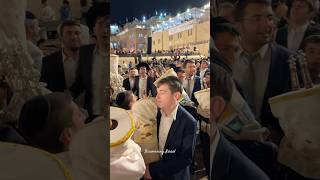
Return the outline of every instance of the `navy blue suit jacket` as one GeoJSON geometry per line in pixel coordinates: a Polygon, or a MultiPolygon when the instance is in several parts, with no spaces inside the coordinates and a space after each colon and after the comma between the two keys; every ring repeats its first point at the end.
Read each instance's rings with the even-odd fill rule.
{"type": "MultiPolygon", "coordinates": [[[[287,46],[288,34],[288,25],[286,25],[278,30],[277,33],[276,38],[276,42],[280,45],[281,45],[285,47],[289,47],[287,46]]],[[[320,25],[316,24],[310,24],[307,28],[304,34],[303,39],[311,35],[319,35],[320,33],[320,25]]],[[[300,43],[299,48],[299,49],[302,48],[300,43]]]]}
{"type": "Polygon", "coordinates": [[[293,53],[278,45],[272,43],[271,48],[271,60],[268,79],[263,101],[262,106],[260,118],[261,120],[263,125],[271,127],[276,130],[281,131],[281,129],[279,125],[278,119],[273,116],[268,100],[270,98],[292,90],[291,89],[290,71],[288,63],[289,56],[293,53]]]}
{"type": "MultiPolygon", "coordinates": [[[[189,168],[192,162],[195,150],[196,144],[196,121],[184,108],[179,105],[177,112],[176,120],[174,120],[169,131],[164,150],[172,150],[176,153],[164,153],[160,161],[149,164],[149,168],[152,179],[157,180],[190,180],[190,172],[189,168]]],[[[161,118],[161,114],[158,110],[157,118],[158,140],[159,138],[159,129],[161,118]]]]}
{"type": "Polygon", "coordinates": [[[248,180],[269,180],[268,176],[242,153],[238,148],[229,142],[223,136],[220,132],[220,138],[214,157],[212,164],[211,176],[210,180],[241,180],[239,179],[248,180]]]}
{"type": "Polygon", "coordinates": [[[54,92],[61,92],[65,91],[67,87],[66,85],[64,69],[62,53],[62,51],[58,51],[43,58],[42,63],[41,74],[40,81],[45,83],[47,84],[46,88],[54,92]]]}

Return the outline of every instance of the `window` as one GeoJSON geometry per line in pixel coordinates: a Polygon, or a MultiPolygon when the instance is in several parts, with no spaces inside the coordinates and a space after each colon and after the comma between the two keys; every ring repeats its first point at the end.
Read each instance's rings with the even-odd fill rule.
{"type": "Polygon", "coordinates": [[[169,41],[172,41],[173,39],[173,35],[170,35],[169,37],[169,41]]]}

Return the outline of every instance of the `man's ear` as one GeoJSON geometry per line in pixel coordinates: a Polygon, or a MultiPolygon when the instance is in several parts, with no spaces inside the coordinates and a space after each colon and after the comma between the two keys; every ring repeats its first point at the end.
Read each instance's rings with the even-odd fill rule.
{"type": "Polygon", "coordinates": [[[226,106],[226,103],[222,96],[217,96],[212,98],[211,99],[211,118],[210,116],[211,121],[217,121],[218,119],[222,114],[223,113],[226,106]]]}
{"type": "Polygon", "coordinates": [[[64,128],[60,135],[59,139],[61,143],[62,142],[65,146],[68,146],[71,142],[72,135],[72,131],[71,128],[64,128]]]}
{"type": "Polygon", "coordinates": [[[175,92],[174,95],[175,99],[178,100],[179,100],[182,94],[179,92],[175,92]]]}

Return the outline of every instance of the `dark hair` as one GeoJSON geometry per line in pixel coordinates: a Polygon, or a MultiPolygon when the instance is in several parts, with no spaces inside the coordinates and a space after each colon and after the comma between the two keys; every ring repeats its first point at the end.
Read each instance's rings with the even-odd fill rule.
{"type": "Polygon", "coordinates": [[[216,39],[217,34],[222,33],[228,33],[232,35],[234,37],[239,37],[240,35],[238,31],[234,28],[232,24],[228,23],[218,23],[220,24],[216,24],[213,29],[213,39],[216,39]]]}
{"type": "Polygon", "coordinates": [[[25,18],[27,20],[32,20],[36,19],[36,17],[32,12],[28,11],[26,11],[25,18]]]}
{"type": "Polygon", "coordinates": [[[123,91],[125,92],[121,92],[117,95],[116,99],[116,103],[118,106],[118,107],[128,110],[130,110],[130,102],[132,101],[132,97],[131,95],[133,94],[132,91],[123,91]]]}
{"type": "Polygon", "coordinates": [[[59,139],[62,132],[64,128],[73,126],[72,115],[72,110],[69,104],[72,102],[72,98],[68,95],[64,93],[56,93],[51,94],[38,96],[34,97],[26,102],[23,106],[19,118],[18,127],[22,134],[26,139],[32,145],[45,150],[52,153],[57,153],[65,151],[65,147],[63,143],[59,139]]]}
{"type": "Polygon", "coordinates": [[[88,26],[91,32],[93,32],[93,29],[95,26],[97,19],[101,17],[107,17],[109,14],[109,3],[105,2],[100,2],[102,3],[94,3],[92,7],[88,10],[86,17],[87,26],[88,26]]]}
{"type": "Polygon", "coordinates": [[[259,4],[270,5],[271,7],[271,1],[269,0],[239,0],[239,1],[236,5],[234,12],[234,17],[235,21],[240,21],[244,18],[245,14],[244,14],[245,9],[248,5],[249,4],[256,3],[254,4],[259,4]]]}
{"type": "Polygon", "coordinates": [[[182,93],[183,91],[183,86],[181,82],[178,77],[174,76],[168,76],[162,79],[158,82],[157,87],[161,87],[159,86],[166,84],[169,86],[171,92],[173,93],[178,92],[182,93]]]}
{"type": "Polygon", "coordinates": [[[59,33],[62,38],[63,34],[63,31],[65,27],[70,26],[76,26],[80,27],[80,25],[77,21],[71,20],[67,20],[65,21],[61,24],[61,25],[59,29],[59,33]]]}
{"type": "Polygon", "coordinates": [[[193,60],[188,59],[186,60],[185,61],[183,67],[185,68],[189,62],[190,63],[194,64],[197,63],[193,60]]]}
{"type": "Polygon", "coordinates": [[[292,7],[292,5],[294,1],[298,1],[305,2],[308,6],[310,12],[313,12],[315,9],[314,5],[313,0],[292,0],[291,4],[289,4],[288,12],[288,16],[290,16],[290,12],[292,7]]]}
{"type": "Polygon", "coordinates": [[[303,40],[302,45],[301,45],[303,50],[305,50],[306,46],[310,43],[318,43],[316,44],[320,43],[320,35],[311,35],[307,37],[303,40]]]}
{"type": "Polygon", "coordinates": [[[224,98],[224,100],[229,102],[231,98],[232,90],[232,80],[231,75],[220,66],[216,64],[214,64],[211,66],[211,70],[213,74],[213,77],[210,78],[211,82],[211,91],[210,93],[211,97],[220,96],[224,98]]]}
{"type": "Polygon", "coordinates": [[[64,0],[63,3],[64,4],[65,4],[69,5],[69,1],[68,0],[64,0]]]}
{"type": "Polygon", "coordinates": [[[47,2],[47,0],[41,0],[42,5],[43,4],[47,2]]]}

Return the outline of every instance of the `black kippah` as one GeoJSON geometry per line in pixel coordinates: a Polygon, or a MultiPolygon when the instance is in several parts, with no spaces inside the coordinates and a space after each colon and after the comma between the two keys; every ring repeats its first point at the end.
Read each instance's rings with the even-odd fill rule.
{"type": "Polygon", "coordinates": [[[125,92],[121,92],[117,95],[116,100],[116,104],[119,106],[121,106],[125,100],[126,95],[125,92]]]}
{"type": "Polygon", "coordinates": [[[19,130],[26,136],[32,136],[38,133],[42,129],[46,122],[48,117],[49,109],[49,105],[50,107],[48,100],[43,96],[38,96],[31,99],[25,103],[21,111],[19,120],[18,125],[19,130]]]}

